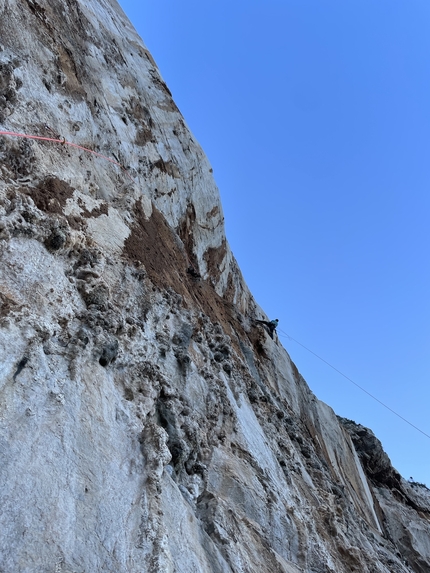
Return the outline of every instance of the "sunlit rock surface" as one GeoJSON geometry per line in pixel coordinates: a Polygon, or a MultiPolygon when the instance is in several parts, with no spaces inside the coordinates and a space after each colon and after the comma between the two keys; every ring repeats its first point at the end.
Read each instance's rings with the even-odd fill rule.
{"type": "Polygon", "coordinates": [[[405,482],[394,469],[372,431],[337,416],[313,395],[276,337],[274,341],[252,321],[265,316],[248,291],[225,238],[222,209],[210,165],[186,125],[150,54],[114,0],[0,0],[0,130],[58,139],[91,149],[121,165],[64,143],[0,136],[0,572],[5,573],[349,573],[425,573],[430,571],[430,495],[424,486],[405,482]]]}

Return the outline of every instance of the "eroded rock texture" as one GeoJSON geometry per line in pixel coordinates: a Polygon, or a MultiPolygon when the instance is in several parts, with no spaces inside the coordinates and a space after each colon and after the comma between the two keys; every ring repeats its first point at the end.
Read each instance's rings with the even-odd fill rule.
{"type": "Polygon", "coordinates": [[[430,501],[428,489],[405,482],[393,468],[371,431],[336,417],[332,410],[314,397],[277,339],[273,341],[252,320],[264,316],[246,287],[225,239],[221,204],[208,162],[186,125],[147,50],[114,0],[0,0],[0,130],[62,139],[109,157],[124,167],[67,144],[0,136],[0,484],[0,570],[4,573],[330,573],[422,573],[430,571],[430,501]]]}

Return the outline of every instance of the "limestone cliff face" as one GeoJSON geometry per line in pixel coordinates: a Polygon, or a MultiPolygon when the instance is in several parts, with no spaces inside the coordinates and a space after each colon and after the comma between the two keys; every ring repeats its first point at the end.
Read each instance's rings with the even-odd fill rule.
{"type": "Polygon", "coordinates": [[[122,167],[76,146],[0,135],[0,570],[4,573],[299,573],[397,573],[430,571],[430,497],[427,489],[404,481],[393,468],[371,431],[338,417],[312,394],[284,349],[251,322],[263,315],[244,283],[225,238],[221,205],[208,161],[188,129],[150,55],[115,0],[0,0],[0,130],[62,139],[110,158],[122,167]]]}

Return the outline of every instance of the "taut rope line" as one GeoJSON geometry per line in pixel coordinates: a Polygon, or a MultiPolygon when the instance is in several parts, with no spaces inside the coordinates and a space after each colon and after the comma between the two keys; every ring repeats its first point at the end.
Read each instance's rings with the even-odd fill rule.
{"type": "Polygon", "coordinates": [[[59,144],[66,145],[79,149],[97,156],[109,162],[118,166],[130,179],[134,183],[133,179],[126,168],[117,161],[109,157],[97,152],[93,150],[72,142],[70,142],[64,139],[56,139],[58,138],[40,136],[28,134],[19,133],[8,131],[0,131],[0,135],[16,137],[50,142],[59,144]]]}
{"type": "Polygon", "coordinates": [[[327,361],[314,352],[298,341],[280,329],[279,330],[289,339],[294,341],[327,365],[334,370],[369,396],[391,412],[415,429],[425,436],[430,439],[430,435],[426,433],[402,416],[376,397],[343,373],[327,361]]]}

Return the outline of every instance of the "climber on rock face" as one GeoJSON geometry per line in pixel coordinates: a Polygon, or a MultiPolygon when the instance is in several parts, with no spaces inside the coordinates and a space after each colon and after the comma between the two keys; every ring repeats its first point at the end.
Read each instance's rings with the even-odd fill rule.
{"type": "Polygon", "coordinates": [[[268,333],[271,338],[273,339],[273,334],[276,329],[280,320],[276,319],[270,321],[260,320],[256,319],[255,322],[258,323],[262,324],[265,326],[268,333]]]}

